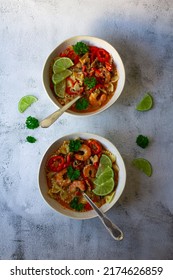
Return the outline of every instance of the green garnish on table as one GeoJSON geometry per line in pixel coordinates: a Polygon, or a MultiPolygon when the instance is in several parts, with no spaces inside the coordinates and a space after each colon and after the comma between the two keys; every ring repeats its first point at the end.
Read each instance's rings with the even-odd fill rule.
{"type": "Polygon", "coordinates": [[[38,127],[39,127],[39,123],[38,119],[34,118],[36,117],[29,116],[29,118],[28,116],[25,123],[27,128],[30,129],[34,129],[38,127]]]}
{"type": "Polygon", "coordinates": [[[149,142],[149,141],[148,137],[141,135],[139,135],[136,140],[137,145],[144,149],[145,148],[148,146],[149,142]]]}
{"type": "Polygon", "coordinates": [[[35,143],[37,140],[35,137],[31,136],[27,136],[26,138],[27,142],[31,143],[35,143]]]}

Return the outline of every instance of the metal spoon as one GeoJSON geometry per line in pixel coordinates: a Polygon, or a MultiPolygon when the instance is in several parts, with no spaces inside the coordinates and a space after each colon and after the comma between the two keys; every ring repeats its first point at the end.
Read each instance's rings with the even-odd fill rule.
{"type": "Polygon", "coordinates": [[[116,240],[122,240],[123,238],[123,233],[116,225],[112,223],[110,219],[108,219],[106,215],[98,208],[88,196],[86,193],[83,193],[83,195],[85,198],[96,212],[98,216],[107,230],[108,230],[112,237],[116,240]]]}
{"type": "Polygon", "coordinates": [[[80,96],[78,96],[71,101],[65,105],[60,109],[56,111],[50,115],[46,118],[44,119],[40,122],[40,126],[43,128],[47,128],[53,124],[63,113],[67,110],[80,98],[82,97],[80,96]]]}

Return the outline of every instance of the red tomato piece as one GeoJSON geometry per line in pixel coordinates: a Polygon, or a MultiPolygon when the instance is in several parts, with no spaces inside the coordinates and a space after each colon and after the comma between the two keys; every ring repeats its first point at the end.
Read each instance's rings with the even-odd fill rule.
{"type": "Polygon", "coordinates": [[[49,159],[48,164],[49,169],[54,172],[58,172],[62,170],[64,167],[64,159],[63,157],[58,155],[59,156],[54,156],[49,159]]]}

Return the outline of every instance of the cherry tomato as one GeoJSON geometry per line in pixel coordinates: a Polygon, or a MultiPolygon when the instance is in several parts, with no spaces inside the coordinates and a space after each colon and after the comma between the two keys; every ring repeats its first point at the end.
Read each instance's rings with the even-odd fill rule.
{"type": "Polygon", "coordinates": [[[94,140],[90,140],[89,139],[88,144],[91,149],[92,154],[99,154],[102,150],[102,146],[98,141],[94,140]]]}
{"type": "Polygon", "coordinates": [[[64,166],[64,158],[62,156],[56,155],[58,156],[54,156],[49,159],[48,163],[48,167],[51,171],[56,172],[58,172],[62,170],[64,166]]]}

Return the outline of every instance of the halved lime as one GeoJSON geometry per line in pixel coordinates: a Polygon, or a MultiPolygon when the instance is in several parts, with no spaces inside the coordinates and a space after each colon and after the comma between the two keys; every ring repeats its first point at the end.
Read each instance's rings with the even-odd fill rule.
{"type": "Polygon", "coordinates": [[[147,111],[151,109],[153,105],[153,100],[152,96],[148,93],[146,93],[142,100],[137,104],[136,109],[136,110],[141,111],[147,111]]]}
{"type": "Polygon", "coordinates": [[[58,73],[52,75],[52,80],[55,85],[59,83],[63,80],[65,79],[73,73],[69,70],[67,69],[62,72],[58,73]]]}
{"type": "Polygon", "coordinates": [[[99,185],[98,184],[94,190],[93,188],[93,193],[100,196],[104,196],[109,194],[113,191],[114,187],[114,182],[113,178],[110,178],[110,179],[103,183],[104,184],[99,185]]]}
{"type": "Polygon", "coordinates": [[[66,57],[62,57],[60,58],[59,58],[54,62],[53,67],[53,72],[55,73],[59,73],[74,65],[73,61],[70,58],[66,57]]]}
{"type": "Polygon", "coordinates": [[[96,185],[100,185],[102,184],[111,178],[115,177],[114,176],[114,173],[111,167],[107,166],[101,174],[94,180],[94,184],[96,185]]]}
{"type": "Polygon", "coordinates": [[[147,160],[143,158],[137,158],[133,160],[132,163],[136,168],[143,172],[148,176],[150,177],[152,174],[152,167],[151,163],[147,160]]]}
{"type": "Polygon", "coordinates": [[[19,100],[18,104],[18,108],[19,112],[23,113],[30,105],[38,100],[38,98],[32,95],[27,95],[23,97],[19,100]]]}
{"type": "Polygon", "coordinates": [[[64,98],[65,94],[66,86],[66,80],[62,80],[61,82],[55,85],[54,86],[54,90],[56,95],[61,98],[64,98]]]}
{"type": "Polygon", "coordinates": [[[100,159],[99,165],[96,175],[97,178],[105,169],[105,168],[109,166],[110,167],[112,167],[112,162],[111,160],[107,155],[103,154],[102,155],[100,159]]]}

